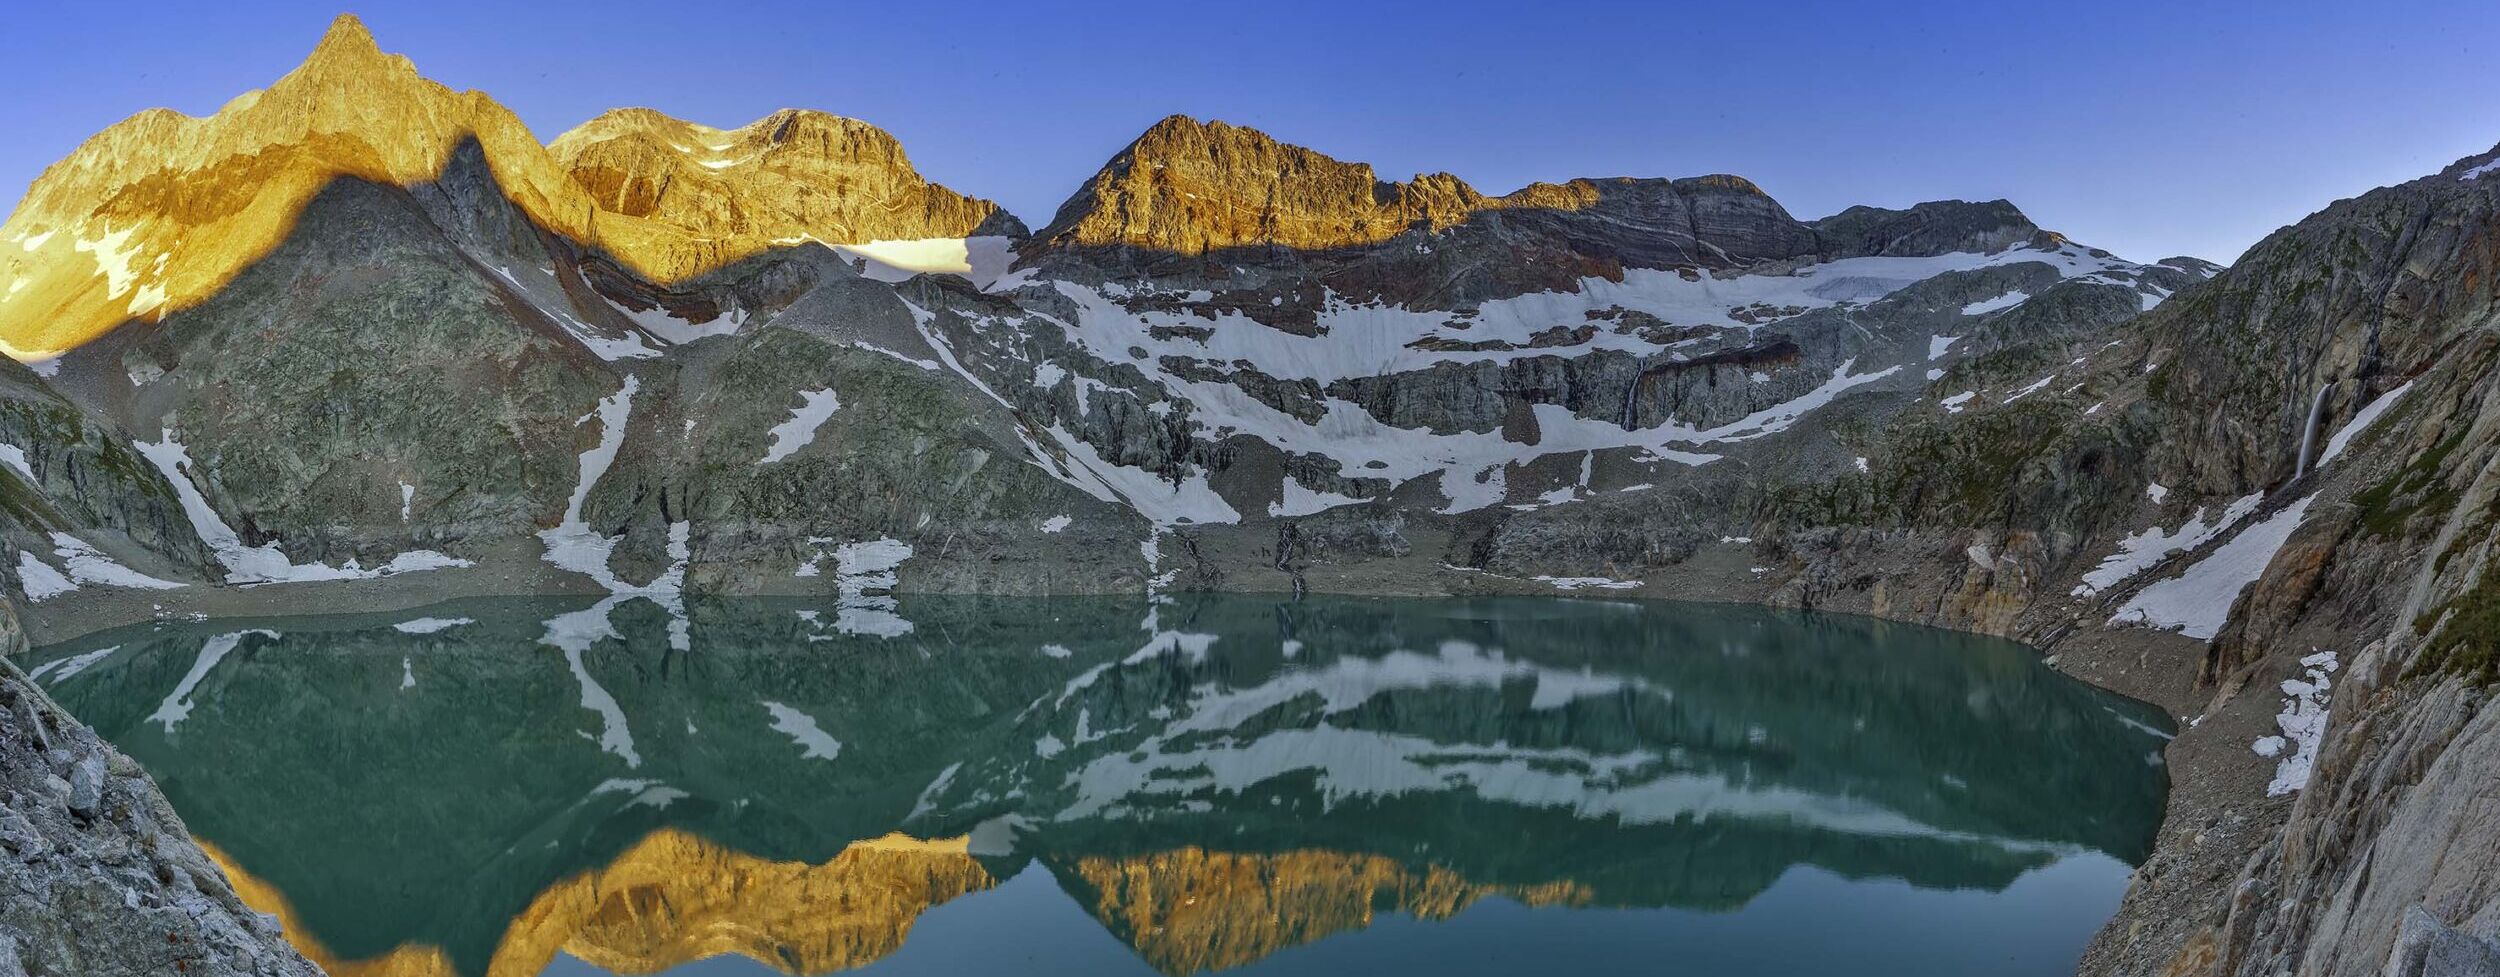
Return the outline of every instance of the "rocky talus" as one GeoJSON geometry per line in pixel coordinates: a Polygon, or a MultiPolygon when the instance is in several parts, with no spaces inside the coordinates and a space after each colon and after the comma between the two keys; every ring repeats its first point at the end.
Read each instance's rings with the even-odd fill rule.
{"type": "MultiPolygon", "coordinates": [[[[276,921],[247,908],[140,767],[61,709],[4,656],[0,656],[0,799],[0,966],[0,975],[36,977],[191,974],[267,977],[314,977],[320,973],[283,940],[276,921]]],[[[24,648],[14,609],[0,603],[0,641],[24,648]]]]}

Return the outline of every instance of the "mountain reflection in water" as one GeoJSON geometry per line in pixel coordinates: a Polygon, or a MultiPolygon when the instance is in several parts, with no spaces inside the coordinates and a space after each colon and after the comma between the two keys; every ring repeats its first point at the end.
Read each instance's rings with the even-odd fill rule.
{"type": "Polygon", "coordinates": [[[252,905],[281,916],[291,940],[335,974],[743,973],[1212,971],[1246,966],[1331,974],[1419,964],[1468,973],[1671,962],[1707,973],[1785,973],[1844,963],[1857,973],[2046,973],[2066,970],[2148,849],[2166,789],[2159,713],[2062,678],[2016,645],[1922,628],[1738,607],[1558,600],[1225,599],[919,599],[880,609],[861,627],[834,607],[782,600],[694,600],[680,617],[649,603],[472,600],[407,613],[141,626],[38,651],[37,680],[146,767],[252,905]]]}

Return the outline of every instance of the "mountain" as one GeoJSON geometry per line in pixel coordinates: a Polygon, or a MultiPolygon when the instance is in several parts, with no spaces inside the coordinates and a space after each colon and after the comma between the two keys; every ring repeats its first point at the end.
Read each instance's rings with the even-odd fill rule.
{"type": "Polygon", "coordinates": [[[12,289],[0,311],[0,340],[20,360],[37,360],[78,346],[129,320],[156,320],[211,297],[285,239],[315,195],[342,178],[407,188],[438,181],[462,149],[472,144],[504,197],[535,226],[602,253],[642,276],[669,283],[723,267],[804,234],[833,244],[1020,231],[994,207],[920,181],[889,135],[860,124],[811,113],[781,113],[731,134],[699,129],[648,113],[614,112],[566,135],[550,153],[512,113],[481,92],[457,92],[421,77],[407,58],[383,53],[358,19],[346,14],[333,25],[307,60],[267,89],[240,95],[207,118],[151,109],[103,131],[40,176],[0,231],[0,269],[12,289]],[[754,158],[735,170],[648,144],[678,136],[752,147],[754,158]],[[673,192],[654,196],[647,188],[663,183],[673,192]]]}
{"type": "Polygon", "coordinates": [[[342,17],[300,68],[203,119],[151,111],[111,127],[43,174],[0,234],[0,404],[0,576],[42,636],[187,606],[243,607],[267,593],[361,594],[357,587],[601,594],[558,637],[579,645],[645,599],[682,622],[687,592],[807,594],[834,602],[825,627],[863,637],[908,633],[892,591],[1584,593],[1745,601],[1853,612],[2026,639],[2074,673],[2195,719],[2171,748],[2172,824],[2086,973],[2366,973],[2490,935],[2499,870],[2471,844],[2494,819],[2492,494],[2500,173],[2492,153],[2327,207],[2222,268],[2190,257],[2134,262],[2043,229],[2009,201],[1938,201],[1801,220],[1742,177],[1577,178],[1490,196],[1445,173],[1399,181],[1240,126],[1170,117],[1113,155],[1036,234],[990,203],[924,181],[893,138],[863,123],[794,109],[726,131],[629,108],[543,144],[486,95],[436,85],[342,17]]]}
{"type": "Polygon", "coordinates": [[[1447,309],[1533,291],[1573,291],[1583,276],[1621,280],[1626,269],[1743,269],[1771,262],[1995,251],[2051,240],[2009,203],[1931,202],[1905,212],[1858,207],[1821,225],[1799,222],[1752,182],[1730,174],[1673,179],[1620,177],[1533,184],[1502,196],[1487,196],[1449,173],[1422,174],[1406,182],[1381,181],[1368,164],[1344,162],[1246,128],[1174,115],[1154,125],[1095,173],[1037,237],[1047,269],[1084,276],[1086,262],[1050,260],[1073,253],[1102,266],[1167,279],[1207,278],[1217,282],[1260,270],[1320,284],[1352,297],[1447,309]]]}
{"type": "Polygon", "coordinates": [[[557,137],[548,147],[566,173],[589,193],[602,211],[655,220],[709,238],[763,239],[779,245],[805,240],[839,243],[987,236],[1026,237],[1023,225],[989,201],[970,198],[921,179],[892,135],[865,123],[811,111],[786,109],[733,130],[720,130],[675,119],[648,109],[617,109],[557,137]]]}
{"type": "Polygon", "coordinates": [[[1619,244],[1694,261],[1720,259],[1717,263],[1797,256],[1812,252],[1813,236],[1798,229],[1776,202],[1740,177],[1712,177],[1690,180],[1576,180],[1564,185],[1536,184],[1502,197],[1488,197],[1449,173],[1422,174],[1405,183],[1381,181],[1367,164],[1343,162],[1250,129],[1174,115],[1156,124],[1109,161],[1060,211],[1040,237],[1052,246],[1088,248],[1119,247],[1187,257],[1244,248],[1334,251],[1379,245],[1410,231],[1437,232],[1500,212],[1591,212],[1589,224],[1622,224],[1619,244]]]}

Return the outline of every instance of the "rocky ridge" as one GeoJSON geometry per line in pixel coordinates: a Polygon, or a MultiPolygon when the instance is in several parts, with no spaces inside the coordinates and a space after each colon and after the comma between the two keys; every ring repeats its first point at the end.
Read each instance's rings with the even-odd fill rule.
{"type": "Polygon", "coordinates": [[[655,220],[708,238],[763,239],[782,245],[810,239],[831,244],[985,236],[1026,237],[1022,224],[990,202],[966,197],[920,178],[894,136],[866,123],[806,110],[782,110],[733,130],[719,130],[638,108],[613,110],[557,137],[547,148],[568,174],[589,193],[602,212],[655,220]]]}
{"type": "Polygon", "coordinates": [[[207,118],[154,109],[107,128],[40,176],[0,231],[0,273],[11,281],[0,301],[0,334],[12,356],[39,363],[131,320],[155,321],[213,296],[292,233],[306,204],[342,178],[403,187],[433,183],[464,147],[475,146],[506,199],[535,225],[591,248],[656,281],[680,281],[771,249],[779,236],[810,233],[832,243],[922,237],[937,228],[978,228],[997,217],[996,208],[921,182],[886,135],[856,123],[808,113],[763,119],[755,143],[766,159],[753,166],[705,174],[666,196],[653,196],[599,179],[627,148],[614,139],[646,118],[614,115],[575,132],[560,161],[512,113],[479,91],[457,92],[420,76],[407,58],[382,52],[359,20],[339,17],[305,63],[264,90],[244,93],[207,118]],[[792,170],[877,192],[875,206],[811,206],[777,176],[792,170]]]}

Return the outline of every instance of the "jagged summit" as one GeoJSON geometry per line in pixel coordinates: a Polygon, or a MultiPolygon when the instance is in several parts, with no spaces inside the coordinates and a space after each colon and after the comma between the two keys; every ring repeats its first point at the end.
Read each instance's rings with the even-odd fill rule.
{"type": "Polygon", "coordinates": [[[1115,156],[1064,205],[1040,236],[1056,245],[1087,247],[1124,246],[1186,255],[1240,247],[1277,246],[1306,250],[1329,250],[1379,243],[1410,229],[1440,230],[1489,211],[1647,211],[1615,215],[1636,221],[1665,219],[1680,224],[1669,233],[1690,233],[1692,221],[1683,219],[1699,197],[1722,198],[1778,222],[1791,222],[1787,213],[1750,181],[1729,174],[1677,179],[1615,177],[1536,183],[1502,196],[1488,196],[1449,172],[1422,173],[1404,182],[1382,180],[1368,163],[1343,161],[1251,128],[1175,114],[1156,123],[1115,156]]]}
{"type": "Polygon", "coordinates": [[[1954,251],[1993,252],[2025,243],[2054,248],[2064,236],[2042,230],[2007,199],[1978,202],[1951,200],[1923,202],[1903,210],[1857,205],[1811,224],[1826,239],[1828,251],[1866,255],[1929,255],[1954,251]]]}
{"type": "Polygon", "coordinates": [[[1022,225],[992,202],[963,195],[922,178],[892,134],[868,123],[813,110],[783,109],[735,129],[724,130],[682,120],[646,107],[609,111],[556,138],[548,147],[561,165],[607,211],[659,220],[709,236],[756,236],[775,241],[810,239],[833,243],[1025,234],[1022,225]]]}
{"type": "MultiPolygon", "coordinates": [[[[890,136],[871,126],[818,113],[782,112],[738,132],[756,145],[761,163],[746,172],[706,173],[721,160],[616,148],[584,135],[561,162],[514,114],[481,91],[458,92],[422,76],[406,57],[383,52],[357,17],[336,19],[302,63],[265,89],[243,93],[206,118],[159,109],[142,112],[97,134],[40,175],[0,231],[0,353],[40,362],[135,319],[153,319],[204,300],[286,237],[308,201],[341,178],[410,188],[435,181],[461,146],[475,144],[497,187],[538,227],[581,243],[656,281],[677,281],[808,237],[829,242],[1020,233],[1023,228],[992,205],[925,183],[890,136]]],[[[630,130],[666,117],[645,111],[610,114],[609,127],[630,130]]]]}
{"type": "Polygon", "coordinates": [[[346,63],[385,57],[378,44],[360,18],[352,13],[343,13],[334,19],[308,58],[306,64],[346,63]]]}
{"type": "Polygon", "coordinates": [[[1603,265],[1734,267],[1766,260],[1873,255],[1932,255],[1955,251],[1991,252],[2023,243],[2054,243],[2008,202],[1940,201],[1900,211],[1858,206],[1821,222],[1801,222],[1752,181],[1729,173],[1680,178],[1608,177],[1538,183],[1490,197],[1449,172],[1422,174],[1404,182],[1382,181],[1368,164],[1343,161],[1245,127],[1175,115],[1157,122],[1111,159],[1066,203],[1038,237],[1054,248],[1120,249],[1179,257],[1246,248],[1336,251],[1378,245],[1410,230],[1437,231],[1479,223],[1504,225],[1507,244],[1567,253],[1603,265]]]}
{"type": "Polygon", "coordinates": [[[1324,249],[1380,242],[1418,223],[1437,226],[1458,220],[1481,205],[1483,196],[1453,175],[1433,173],[1403,184],[1380,181],[1370,164],[1341,161],[1307,148],[1279,141],[1256,129],[1174,114],[1154,124],[1117,154],[1067,202],[1040,236],[1056,245],[1094,247],[1122,245],[1180,254],[1262,245],[1324,249]]]}
{"type": "Polygon", "coordinates": [[[130,318],[160,315],[211,295],[240,268],[279,243],[307,199],[340,177],[404,185],[433,179],[460,143],[473,140],[483,147],[506,191],[554,230],[587,236],[569,199],[580,196],[514,115],[480,94],[461,94],[422,78],[405,58],[383,54],[354,17],[336,21],[304,62],[265,89],[243,93],[209,117],[191,117],[160,109],[140,113],[99,133],[41,175],[0,231],[0,273],[17,289],[0,302],[0,342],[20,358],[74,346],[130,318]]]}

